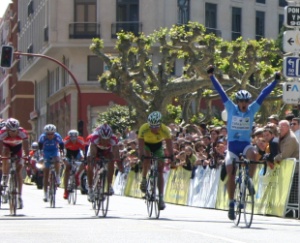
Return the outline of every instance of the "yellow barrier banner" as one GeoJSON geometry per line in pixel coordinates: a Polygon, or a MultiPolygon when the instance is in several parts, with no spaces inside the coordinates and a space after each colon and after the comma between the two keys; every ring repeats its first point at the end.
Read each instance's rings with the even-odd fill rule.
{"type": "MultiPolygon", "coordinates": [[[[253,181],[256,193],[254,197],[255,201],[254,214],[265,214],[283,217],[285,216],[286,209],[290,193],[293,175],[295,167],[295,159],[285,159],[280,164],[276,164],[272,171],[268,166],[266,176],[263,176],[263,165],[257,166],[253,181]]],[[[219,209],[228,210],[228,205],[229,201],[227,193],[226,181],[219,181],[218,194],[216,204],[216,208],[219,209]]]]}
{"type": "Polygon", "coordinates": [[[130,171],[127,177],[127,181],[124,194],[126,196],[141,198],[143,196],[144,196],[140,189],[140,183],[142,179],[142,177],[141,173],[135,173],[134,171],[130,171]]]}
{"type": "Polygon", "coordinates": [[[290,193],[291,185],[295,167],[295,163],[294,159],[286,159],[275,165],[274,169],[272,171],[269,167],[265,176],[263,176],[263,165],[256,169],[256,177],[252,179],[254,179],[255,191],[256,191],[255,198],[254,214],[262,214],[273,215],[283,217],[285,216],[286,209],[290,193]]]}
{"type": "Polygon", "coordinates": [[[188,204],[188,200],[190,183],[191,171],[186,170],[181,167],[180,167],[175,170],[171,170],[169,174],[168,180],[165,182],[167,183],[165,189],[165,202],[167,202],[177,204],[186,205],[188,204]]]}

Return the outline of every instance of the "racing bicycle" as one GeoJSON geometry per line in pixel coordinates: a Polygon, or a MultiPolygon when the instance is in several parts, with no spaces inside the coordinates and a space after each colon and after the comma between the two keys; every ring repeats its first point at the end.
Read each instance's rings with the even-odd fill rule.
{"type": "Polygon", "coordinates": [[[243,213],[246,227],[250,228],[253,220],[254,204],[254,199],[255,191],[254,186],[249,174],[249,169],[251,164],[255,165],[260,164],[264,164],[263,175],[265,175],[267,167],[267,161],[252,161],[247,159],[242,155],[240,155],[238,160],[233,158],[233,169],[232,174],[238,167],[238,172],[235,179],[235,184],[236,184],[234,196],[235,205],[234,209],[235,213],[234,225],[238,226],[240,222],[241,216],[243,213]]]}
{"type": "Polygon", "coordinates": [[[17,211],[18,206],[16,205],[18,204],[17,199],[18,201],[17,195],[19,194],[18,187],[18,180],[17,167],[16,163],[21,159],[28,160],[30,159],[28,157],[24,157],[20,158],[16,155],[15,156],[7,157],[1,157],[1,162],[3,159],[7,159],[9,163],[9,169],[8,182],[7,186],[2,186],[2,190],[1,195],[2,193],[2,199],[1,199],[3,203],[6,203],[8,199],[10,213],[11,215],[15,216],[17,211]]]}
{"type": "Polygon", "coordinates": [[[79,161],[77,161],[73,158],[72,157],[70,164],[71,166],[69,178],[67,186],[68,194],[69,192],[68,199],[68,203],[71,204],[71,201],[75,206],[77,199],[77,186],[75,178],[75,174],[77,170],[78,166],[82,163],[79,161]]]}
{"type": "Polygon", "coordinates": [[[169,157],[158,157],[151,154],[151,156],[143,156],[142,160],[146,159],[150,159],[150,163],[151,165],[150,170],[147,177],[147,183],[145,195],[144,197],[146,202],[147,207],[148,217],[151,218],[153,212],[153,208],[154,208],[155,214],[155,218],[158,219],[160,215],[159,202],[159,196],[157,188],[158,184],[158,161],[165,159],[172,159],[169,157]]]}
{"type": "Polygon", "coordinates": [[[92,205],[95,212],[95,215],[98,216],[99,214],[100,209],[102,209],[102,213],[103,217],[106,217],[107,215],[109,204],[109,186],[107,182],[107,178],[108,170],[107,165],[109,162],[109,160],[103,157],[102,157],[95,159],[95,170],[93,183],[94,199],[92,202],[92,205]]]}

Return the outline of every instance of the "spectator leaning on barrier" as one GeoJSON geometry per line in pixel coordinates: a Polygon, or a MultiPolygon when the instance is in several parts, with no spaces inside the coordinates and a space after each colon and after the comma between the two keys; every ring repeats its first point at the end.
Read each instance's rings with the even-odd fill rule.
{"type": "Polygon", "coordinates": [[[266,126],[264,129],[263,136],[267,143],[266,154],[264,158],[267,160],[268,164],[272,170],[274,167],[274,158],[279,152],[279,138],[275,136],[275,130],[270,127],[266,126]]]}
{"type": "Polygon", "coordinates": [[[299,125],[300,121],[300,118],[293,118],[290,124],[291,128],[291,129],[294,133],[296,136],[298,142],[300,142],[300,125],[299,127],[300,123],[299,125]]]}
{"type": "Polygon", "coordinates": [[[299,144],[295,135],[290,129],[290,125],[288,120],[281,120],[279,123],[279,130],[280,136],[279,143],[280,153],[275,156],[274,158],[274,162],[280,162],[285,159],[290,158],[294,158],[298,159],[299,157],[299,144]]]}

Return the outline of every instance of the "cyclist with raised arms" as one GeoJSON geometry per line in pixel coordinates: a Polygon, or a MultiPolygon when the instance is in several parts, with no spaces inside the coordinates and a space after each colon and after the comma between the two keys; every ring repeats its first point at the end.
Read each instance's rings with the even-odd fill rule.
{"type": "MultiPolygon", "coordinates": [[[[12,118],[6,119],[5,125],[0,132],[0,151],[3,157],[7,157],[16,156],[18,157],[18,161],[16,162],[16,166],[18,185],[18,209],[23,209],[22,192],[22,187],[23,183],[22,170],[24,162],[21,158],[24,150],[24,157],[29,156],[29,149],[28,134],[26,130],[20,126],[19,120],[12,118]]],[[[2,186],[7,186],[9,170],[9,164],[7,159],[3,159],[2,162],[3,177],[2,178],[2,186]]]]}
{"type": "MultiPolygon", "coordinates": [[[[232,161],[234,158],[238,159],[240,154],[243,154],[249,160],[255,161],[257,152],[251,144],[252,125],[253,123],[255,114],[260,108],[264,99],[270,94],[277,84],[280,79],[280,73],[275,73],[275,80],[262,90],[258,97],[253,101],[251,103],[252,96],[247,90],[239,90],[235,95],[236,104],[228,97],[219,81],[214,77],[214,66],[210,65],[207,69],[207,72],[215,89],[219,93],[227,111],[228,146],[225,161],[228,178],[227,189],[229,200],[229,207],[228,216],[230,220],[235,220],[234,205],[235,177],[235,173],[231,173],[233,169],[232,165],[232,161]]],[[[255,171],[255,166],[251,165],[249,172],[251,179],[255,171]]]]}
{"type": "Polygon", "coordinates": [[[39,147],[39,148],[42,152],[40,153],[43,155],[44,163],[44,197],[43,199],[46,203],[48,200],[48,193],[47,188],[48,190],[49,173],[51,164],[51,160],[54,160],[55,163],[56,179],[58,186],[60,183],[60,176],[59,172],[60,168],[60,155],[63,154],[64,145],[63,140],[60,134],[56,132],[56,126],[52,124],[47,124],[44,128],[44,133],[41,134],[38,141],[39,147]]]}
{"type": "Polygon", "coordinates": [[[119,170],[122,174],[124,171],[119,154],[118,141],[117,137],[113,133],[112,128],[108,124],[104,124],[97,127],[90,138],[90,143],[87,154],[88,168],[87,174],[88,176],[88,200],[92,202],[94,199],[94,195],[92,187],[93,186],[94,168],[95,165],[93,160],[102,156],[109,160],[108,167],[108,175],[107,179],[109,187],[109,194],[111,195],[115,193],[111,185],[113,177],[114,169],[114,164],[115,160],[118,164],[119,170]]]}
{"type": "MultiPolygon", "coordinates": [[[[150,159],[144,159],[144,157],[150,157],[152,152],[155,157],[162,157],[166,156],[164,152],[163,141],[167,142],[166,143],[166,147],[168,155],[171,159],[171,162],[173,162],[173,147],[171,138],[171,134],[169,129],[166,125],[161,122],[162,116],[160,112],[154,110],[148,117],[148,122],[143,124],[140,128],[138,134],[138,142],[139,156],[142,162],[142,180],[140,186],[141,191],[144,193],[146,192],[147,182],[146,177],[148,172],[150,168],[150,159]]],[[[158,162],[158,179],[159,201],[159,209],[164,210],[165,206],[164,199],[163,201],[164,185],[163,171],[164,165],[164,161],[163,159],[158,162]]]]}

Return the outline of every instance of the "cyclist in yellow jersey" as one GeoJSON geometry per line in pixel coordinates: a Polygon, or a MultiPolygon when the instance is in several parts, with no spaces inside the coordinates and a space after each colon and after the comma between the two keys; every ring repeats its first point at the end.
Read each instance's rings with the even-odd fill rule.
{"type": "MultiPolygon", "coordinates": [[[[150,157],[152,152],[155,157],[163,157],[167,155],[164,154],[163,141],[167,142],[166,143],[167,154],[171,159],[173,163],[173,150],[170,131],[167,126],[161,123],[162,116],[160,112],[156,111],[151,113],[148,117],[148,123],[143,124],[140,128],[138,134],[139,155],[141,160],[143,161],[142,172],[142,181],[140,185],[141,191],[145,193],[147,184],[146,177],[148,172],[150,168],[150,159],[144,159],[144,157],[150,157]]],[[[163,158],[158,164],[158,179],[159,201],[159,207],[161,211],[165,208],[165,204],[163,199],[164,185],[163,171],[164,163],[163,158]]]]}

